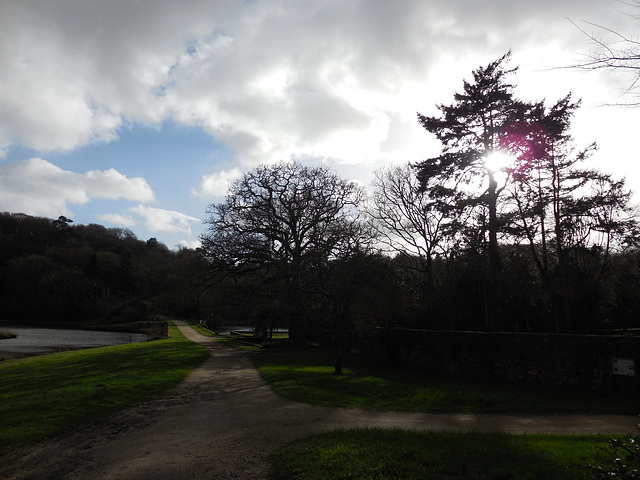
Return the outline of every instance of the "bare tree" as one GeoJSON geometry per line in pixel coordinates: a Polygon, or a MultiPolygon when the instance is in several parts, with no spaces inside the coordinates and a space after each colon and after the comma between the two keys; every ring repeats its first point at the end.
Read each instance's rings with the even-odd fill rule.
{"type": "MultiPolygon", "coordinates": [[[[606,40],[596,33],[590,33],[576,23],[572,22],[590,41],[596,47],[586,55],[587,59],[572,67],[587,70],[606,70],[613,71],[618,70],[631,72],[631,79],[624,93],[640,98],[640,40],[623,34],[610,28],[590,22],[583,22],[594,28],[601,34],[612,36],[612,40],[606,40]]],[[[623,4],[640,10],[640,0],[629,0],[623,4]]],[[[640,106],[640,100],[624,105],[631,106],[640,106]]],[[[640,21],[640,15],[624,13],[629,16],[640,21]]]]}
{"type": "Polygon", "coordinates": [[[428,291],[433,290],[434,281],[433,274],[433,260],[437,252],[443,248],[443,223],[446,218],[441,209],[435,209],[435,203],[421,186],[414,166],[407,164],[382,169],[375,172],[373,202],[370,214],[374,220],[376,229],[388,248],[404,256],[418,259],[422,271],[426,274],[428,291]]]}
{"type": "Polygon", "coordinates": [[[321,287],[323,272],[330,270],[330,263],[353,255],[367,239],[366,231],[361,226],[359,206],[364,192],[356,184],[342,179],[326,167],[309,168],[297,163],[282,162],[272,165],[262,165],[244,175],[230,187],[225,203],[209,205],[208,231],[202,236],[203,251],[213,264],[233,272],[237,277],[256,285],[269,283],[271,292],[278,284],[279,300],[286,308],[291,336],[299,332],[299,338],[307,334],[309,306],[309,294],[321,287]]]}

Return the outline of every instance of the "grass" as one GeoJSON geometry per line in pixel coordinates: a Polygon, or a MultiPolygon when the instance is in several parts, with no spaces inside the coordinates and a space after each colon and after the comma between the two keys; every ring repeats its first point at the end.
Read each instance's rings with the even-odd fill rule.
{"type": "MultiPolygon", "coordinates": [[[[550,478],[560,480],[589,478],[584,465],[603,463],[606,455],[595,447],[605,442],[605,437],[537,435],[514,436],[503,434],[417,432],[369,429],[333,432],[301,440],[282,447],[270,457],[272,479],[356,479],[411,478],[449,480],[550,478]]],[[[0,454],[77,425],[102,419],[120,409],[147,399],[175,385],[208,356],[206,349],[185,339],[176,327],[170,327],[171,339],[39,356],[0,363],[0,454]]],[[[359,356],[345,356],[345,375],[333,376],[332,355],[312,351],[267,350],[251,356],[261,372],[277,393],[293,400],[324,405],[378,409],[435,412],[500,413],[637,413],[636,400],[593,396],[566,391],[518,388],[431,378],[365,362],[359,356]]],[[[255,351],[259,346],[244,338],[225,338],[220,341],[255,351]]]]}
{"type": "Polygon", "coordinates": [[[179,383],[187,374],[208,357],[208,350],[186,339],[178,329],[171,326],[169,339],[60,353],[0,362],[0,455],[14,448],[43,439],[47,436],[81,424],[102,419],[118,410],[145,400],[179,383]]]}
{"type": "Polygon", "coordinates": [[[452,380],[403,371],[383,365],[370,363],[356,355],[347,355],[344,359],[343,376],[333,375],[333,355],[308,351],[290,352],[265,350],[251,356],[262,376],[279,395],[295,401],[326,406],[439,413],[502,414],[539,414],[543,415],[564,414],[638,414],[637,398],[561,389],[493,384],[452,380]]]}
{"type": "Polygon", "coordinates": [[[589,478],[588,464],[596,465],[606,460],[605,454],[595,446],[605,441],[604,437],[582,436],[527,435],[510,435],[504,434],[411,432],[396,430],[367,429],[331,432],[297,441],[280,448],[269,458],[271,465],[269,478],[273,480],[303,479],[307,480],[368,479],[477,480],[483,479],[506,480],[532,480],[536,479],[575,480],[589,478]]]}
{"type": "Polygon", "coordinates": [[[208,329],[201,326],[201,325],[196,323],[190,322],[189,325],[192,328],[202,335],[209,337],[215,337],[216,335],[214,332],[208,329]]]}
{"type": "MultiPolygon", "coordinates": [[[[603,450],[609,437],[582,435],[512,435],[497,433],[416,432],[397,430],[366,429],[337,431],[296,441],[280,448],[270,456],[270,478],[274,480],[399,479],[478,480],[482,479],[527,480],[539,479],[572,480],[592,478],[587,465],[606,464],[611,460],[603,450]]],[[[441,413],[514,414],[576,414],[580,413],[637,414],[637,399],[616,397],[566,390],[521,387],[449,380],[427,376],[369,363],[358,356],[345,355],[344,376],[333,375],[333,355],[317,352],[264,351],[251,357],[262,375],[277,393],[291,400],[328,406],[441,413]]]]}
{"type": "MultiPolygon", "coordinates": [[[[611,460],[600,447],[605,447],[608,437],[583,435],[512,435],[497,433],[416,432],[397,430],[365,429],[333,432],[300,440],[280,448],[270,456],[270,478],[276,480],[303,479],[308,480],[355,479],[522,480],[544,479],[573,480],[592,478],[587,465],[606,464],[611,460]]],[[[333,355],[316,351],[271,350],[252,355],[252,359],[265,379],[277,393],[291,400],[327,406],[440,413],[513,414],[638,414],[637,399],[548,388],[503,385],[451,380],[418,374],[368,362],[360,356],[344,355],[344,376],[333,375],[333,355]]]]}

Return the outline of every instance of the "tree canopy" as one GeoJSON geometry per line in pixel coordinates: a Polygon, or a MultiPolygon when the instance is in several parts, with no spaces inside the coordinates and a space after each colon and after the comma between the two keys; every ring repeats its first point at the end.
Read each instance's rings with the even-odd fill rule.
{"type": "Polygon", "coordinates": [[[498,197],[505,186],[498,186],[495,172],[487,162],[488,158],[499,150],[500,139],[506,129],[522,116],[523,104],[514,97],[513,85],[508,82],[508,77],[517,70],[505,68],[511,53],[507,53],[499,59],[473,71],[473,81],[463,81],[463,92],[454,94],[454,102],[449,105],[439,105],[440,116],[425,116],[418,113],[419,123],[442,143],[442,152],[439,156],[427,159],[418,165],[418,175],[423,189],[428,189],[430,197],[438,200],[441,207],[446,206],[450,216],[449,223],[461,225],[460,219],[464,218],[463,222],[468,226],[474,213],[483,224],[487,224],[490,271],[488,314],[490,324],[498,330],[503,328],[501,267],[498,246],[498,197]],[[486,208],[488,219],[484,220],[484,213],[477,208],[486,208]]]}
{"type": "Polygon", "coordinates": [[[309,306],[313,304],[312,294],[326,293],[327,287],[326,274],[334,263],[344,260],[365,249],[371,240],[359,209],[364,193],[355,183],[343,180],[325,166],[311,168],[295,162],[291,163],[282,162],[272,165],[262,165],[245,174],[231,186],[224,202],[209,206],[208,230],[202,237],[203,249],[215,268],[237,275],[242,272],[245,279],[251,278],[251,294],[262,291],[265,295],[274,291],[283,296],[288,326],[293,333],[298,328],[308,329],[309,306]]]}
{"type": "MultiPolygon", "coordinates": [[[[489,269],[480,268],[476,274],[486,279],[481,287],[486,323],[492,329],[513,328],[504,323],[503,309],[508,303],[503,288],[503,258],[527,247],[531,264],[537,269],[537,276],[530,277],[532,282],[539,281],[548,300],[555,331],[571,331],[575,326],[573,319],[578,312],[585,314],[579,304],[590,304],[592,312],[601,312],[603,295],[593,295],[594,285],[602,285],[610,269],[613,254],[634,246],[638,224],[624,180],[582,165],[598,149],[595,143],[581,149],[574,145],[570,132],[571,120],[580,102],[573,102],[570,94],[550,106],[544,101],[524,102],[513,95],[514,85],[507,80],[518,69],[506,67],[511,55],[507,54],[497,60],[473,71],[473,81],[464,81],[462,93],[455,94],[452,105],[438,105],[441,115],[428,117],[418,114],[418,122],[442,143],[442,153],[417,164],[416,169],[421,188],[429,198],[423,218],[438,218],[436,212],[443,216],[441,247],[479,254],[488,258],[489,269]],[[508,162],[498,167],[491,165],[487,159],[499,152],[508,162]]],[[[592,328],[603,326],[591,313],[592,328]]]]}

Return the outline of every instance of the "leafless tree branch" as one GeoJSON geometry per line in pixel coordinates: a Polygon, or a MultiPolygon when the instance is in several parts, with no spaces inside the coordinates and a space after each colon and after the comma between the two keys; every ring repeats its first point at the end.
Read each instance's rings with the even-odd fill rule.
{"type": "MultiPolygon", "coordinates": [[[[632,79],[621,94],[636,97],[640,97],[640,41],[616,31],[611,28],[587,21],[582,22],[592,27],[596,30],[612,36],[612,40],[605,40],[595,33],[590,33],[576,22],[569,20],[578,30],[584,34],[595,47],[585,55],[585,60],[570,66],[570,68],[586,70],[629,71],[633,72],[632,79]]],[[[621,3],[627,6],[640,9],[640,0],[633,0],[621,3]]],[[[640,100],[622,104],[623,106],[636,107],[640,106],[640,100]]],[[[640,21],[640,15],[622,12],[632,18],[640,21]]]]}

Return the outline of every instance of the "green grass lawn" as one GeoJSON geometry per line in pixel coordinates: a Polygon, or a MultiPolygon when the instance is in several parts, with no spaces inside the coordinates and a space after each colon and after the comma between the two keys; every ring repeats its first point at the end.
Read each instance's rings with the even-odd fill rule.
{"type": "Polygon", "coordinates": [[[266,350],[251,356],[263,377],[278,394],[295,401],[320,405],[372,409],[443,413],[510,414],[630,414],[637,415],[640,411],[637,398],[570,390],[524,386],[514,386],[450,380],[405,371],[378,364],[372,364],[357,355],[345,356],[342,376],[333,375],[333,355],[314,351],[300,351],[294,352],[266,350]]]}
{"type": "Polygon", "coordinates": [[[11,449],[40,439],[79,424],[102,419],[118,410],[147,399],[179,383],[187,374],[208,357],[208,350],[186,339],[178,329],[171,326],[169,339],[60,353],[0,362],[0,454],[5,453],[11,449]]]}
{"type": "MultiPolygon", "coordinates": [[[[609,464],[610,459],[601,448],[606,446],[607,437],[582,435],[513,435],[494,433],[450,433],[371,429],[337,431],[296,441],[279,449],[270,456],[270,478],[277,480],[381,479],[494,480],[573,480],[593,478],[587,465],[609,464]]],[[[316,351],[280,351],[257,352],[251,357],[263,377],[277,393],[291,400],[327,406],[440,413],[515,414],[639,414],[638,399],[565,390],[501,385],[436,378],[367,362],[359,356],[345,355],[343,376],[333,375],[333,355],[316,351]]]]}
{"type": "MultiPolygon", "coordinates": [[[[524,479],[545,478],[561,480],[590,478],[585,464],[600,464],[606,455],[595,444],[604,445],[605,437],[534,435],[519,436],[473,433],[420,433],[395,430],[352,430],[335,432],[301,440],[283,447],[271,456],[271,479],[381,479],[385,478],[458,480],[463,479],[524,479]]],[[[62,353],[0,362],[0,454],[77,425],[102,419],[120,409],[147,399],[175,385],[208,356],[206,349],[184,338],[177,328],[170,327],[171,339],[62,353]]],[[[444,380],[368,363],[358,356],[345,356],[344,376],[333,376],[332,355],[315,351],[284,351],[277,349],[252,353],[252,358],[263,376],[279,394],[291,399],[315,404],[376,409],[439,412],[552,414],[557,413],[637,413],[637,399],[587,395],[577,392],[511,387],[444,380]]],[[[240,344],[253,352],[260,346],[241,339],[240,344]]],[[[226,339],[229,344],[237,344],[238,340],[226,339]]]]}
{"type": "Polygon", "coordinates": [[[477,480],[486,479],[501,480],[580,480],[591,478],[587,465],[597,465],[606,460],[605,454],[595,446],[604,444],[604,437],[580,436],[522,435],[468,433],[423,433],[394,430],[371,429],[338,431],[308,438],[286,445],[270,456],[270,478],[274,480],[303,479],[307,480],[368,479],[477,480]]]}

